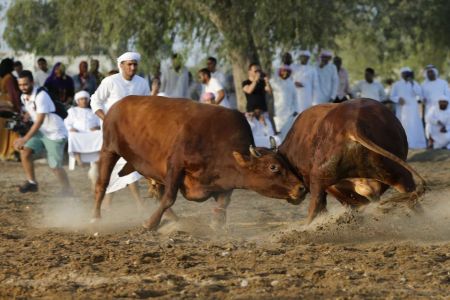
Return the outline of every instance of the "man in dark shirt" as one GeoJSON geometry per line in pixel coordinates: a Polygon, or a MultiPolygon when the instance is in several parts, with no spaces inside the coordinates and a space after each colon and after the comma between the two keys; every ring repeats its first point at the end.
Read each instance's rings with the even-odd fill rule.
{"type": "Polygon", "coordinates": [[[243,91],[246,97],[247,103],[246,105],[247,117],[250,118],[257,116],[261,123],[265,123],[265,119],[269,119],[275,133],[276,131],[273,120],[269,117],[267,112],[266,93],[272,94],[272,89],[269,82],[269,77],[262,72],[260,65],[253,63],[249,65],[248,72],[248,79],[242,82],[243,91]],[[262,111],[262,114],[259,113],[262,111]]]}

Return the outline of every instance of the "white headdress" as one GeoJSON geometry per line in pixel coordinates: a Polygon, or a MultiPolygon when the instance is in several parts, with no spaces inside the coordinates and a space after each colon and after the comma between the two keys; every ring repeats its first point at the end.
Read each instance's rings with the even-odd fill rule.
{"type": "Polygon", "coordinates": [[[79,99],[86,98],[87,98],[88,101],[90,101],[90,96],[88,92],[83,90],[78,92],[77,92],[74,97],[75,102],[78,104],[79,99]]]}
{"type": "Polygon", "coordinates": [[[139,53],[135,52],[126,52],[117,58],[117,65],[119,69],[119,71],[121,71],[120,64],[125,61],[129,61],[134,60],[138,62],[140,61],[141,57],[139,53]]]}

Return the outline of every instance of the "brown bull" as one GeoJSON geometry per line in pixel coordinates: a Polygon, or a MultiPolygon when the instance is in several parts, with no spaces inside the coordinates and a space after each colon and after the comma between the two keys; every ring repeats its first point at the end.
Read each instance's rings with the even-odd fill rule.
{"type": "Polygon", "coordinates": [[[99,176],[96,187],[94,218],[100,218],[100,208],[112,170],[119,157],[123,157],[128,163],[119,174],[123,176],[135,170],[147,178],[151,178],[165,188],[158,208],[144,226],[154,230],[159,224],[163,213],[174,204],[178,189],[187,200],[202,201],[214,196],[218,204],[218,210],[222,211],[221,220],[225,220],[225,211],[233,189],[241,188],[250,189],[269,197],[287,199],[291,201],[304,195],[305,190],[299,179],[291,170],[279,154],[265,148],[253,148],[253,139],[251,130],[244,116],[237,111],[184,99],[172,99],[160,97],[128,96],[110,108],[104,122],[104,139],[99,162],[99,176]]]}
{"type": "Polygon", "coordinates": [[[279,153],[285,157],[300,177],[311,194],[308,217],[308,223],[312,222],[316,215],[326,209],[326,199],[327,193],[331,194],[344,205],[358,206],[370,203],[369,199],[377,199],[390,185],[402,193],[411,193],[411,199],[416,199],[425,191],[425,181],[405,161],[407,157],[408,149],[407,137],[401,124],[394,114],[377,101],[368,99],[358,99],[336,104],[324,104],[313,107],[300,114],[279,149],[279,153]],[[413,179],[413,174],[417,176],[421,182],[418,190],[413,179]]]}

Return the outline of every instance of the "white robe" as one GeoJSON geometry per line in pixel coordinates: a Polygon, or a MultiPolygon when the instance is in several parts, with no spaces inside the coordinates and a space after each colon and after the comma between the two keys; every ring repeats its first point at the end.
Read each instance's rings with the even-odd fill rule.
{"type": "Polygon", "coordinates": [[[253,117],[247,117],[247,120],[250,126],[256,147],[262,147],[269,148],[271,147],[270,142],[270,136],[274,137],[277,145],[281,143],[279,137],[275,135],[268,115],[264,115],[265,123],[264,125],[260,121],[253,117]]]}
{"type": "Polygon", "coordinates": [[[293,79],[294,83],[297,81],[301,83],[304,87],[295,87],[296,91],[297,108],[297,112],[300,113],[305,110],[312,106],[314,96],[317,92],[318,84],[318,76],[316,70],[313,66],[309,65],[299,65],[295,67],[293,74],[293,79]]]}
{"type": "Polygon", "coordinates": [[[387,97],[384,89],[381,83],[379,82],[374,81],[370,83],[365,80],[361,80],[356,84],[352,90],[352,95],[355,97],[366,98],[373,99],[378,101],[382,101],[386,100],[387,97]]]}
{"type": "MultiPolygon", "coordinates": [[[[123,78],[122,74],[118,73],[107,77],[103,80],[91,98],[91,106],[93,111],[95,112],[99,109],[101,109],[106,113],[111,106],[126,96],[131,95],[150,95],[150,89],[148,83],[148,81],[141,77],[136,75],[129,81],[123,78]]],[[[137,171],[125,176],[121,177],[117,176],[121,169],[125,166],[126,162],[123,158],[120,158],[113,169],[108,187],[105,193],[111,193],[121,189],[143,177],[137,171]]]]}
{"type": "Polygon", "coordinates": [[[426,148],[426,143],[422,121],[420,117],[419,106],[416,98],[422,98],[422,91],[420,86],[415,80],[413,84],[402,79],[394,83],[391,92],[391,100],[396,103],[396,114],[406,132],[409,148],[414,149],[419,149],[426,148]],[[399,100],[401,97],[405,100],[405,105],[398,105],[399,100]]]}
{"type": "Polygon", "coordinates": [[[320,65],[316,69],[318,76],[318,84],[317,93],[313,102],[313,105],[327,103],[335,99],[337,95],[339,84],[339,79],[337,69],[333,63],[329,63],[320,69],[320,65]]]}
{"type": "Polygon", "coordinates": [[[189,74],[187,68],[181,68],[178,73],[171,67],[167,67],[169,68],[164,69],[161,75],[161,86],[160,90],[165,93],[168,97],[181,98],[189,98],[189,74]]]}
{"type": "Polygon", "coordinates": [[[425,115],[429,108],[433,107],[438,104],[439,97],[444,95],[450,97],[450,92],[448,84],[445,80],[438,78],[433,81],[427,80],[422,83],[423,96],[425,101],[425,115]]]}
{"type": "MultiPolygon", "coordinates": [[[[84,162],[94,162],[98,160],[102,144],[102,132],[99,130],[91,131],[91,128],[98,127],[100,126],[100,119],[88,108],[73,107],[68,110],[68,115],[64,121],[64,123],[68,131],[68,151],[70,159],[74,159],[74,153],[80,153],[81,160],[84,162]],[[72,132],[71,129],[75,129],[79,132],[72,132]]],[[[69,164],[69,169],[74,169],[74,164],[69,164]]]]}
{"type": "Polygon", "coordinates": [[[437,104],[430,108],[426,116],[426,134],[428,138],[432,138],[434,142],[432,147],[435,149],[440,149],[444,147],[450,150],[450,107],[445,110],[441,110],[437,104]],[[443,124],[446,128],[447,132],[445,133],[440,132],[441,128],[441,125],[438,125],[438,121],[443,124]]]}
{"type": "Polygon", "coordinates": [[[282,141],[293,123],[294,119],[293,115],[297,110],[297,106],[295,86],[293,81],[288,78],[285,81],[278,76],[271,79],[270,82],[273,91],[274,107],[274,119],[277,130],[280,132],[280,138],[282,141]]]}

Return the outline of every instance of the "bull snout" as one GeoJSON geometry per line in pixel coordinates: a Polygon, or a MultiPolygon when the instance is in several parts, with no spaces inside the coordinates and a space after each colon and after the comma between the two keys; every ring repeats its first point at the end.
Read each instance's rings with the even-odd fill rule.
{"type": "Polygon", "coordinates": [[[287,199],[288,203],[295,205],[298,205],[305,199],[307,192],[306,188],[301,184],[297,184],[299,185],[296,185],[289,195],[291,196],[289,197],[291,198],[287,199]]]}

